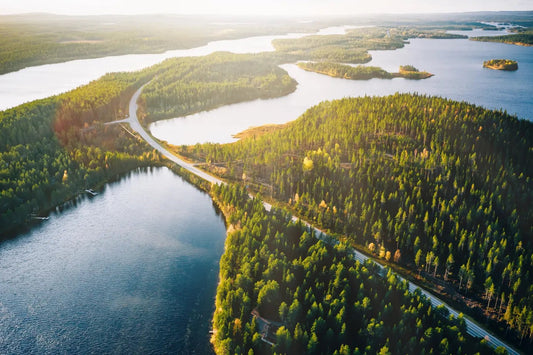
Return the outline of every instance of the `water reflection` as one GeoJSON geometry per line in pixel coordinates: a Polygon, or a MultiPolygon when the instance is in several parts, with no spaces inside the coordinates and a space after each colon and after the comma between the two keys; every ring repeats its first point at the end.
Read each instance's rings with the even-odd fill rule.
{"type": "Polygon", "coordinates": [[[89,353],[93,352],[116,353],[209,353],[208,331],[213,310],[219,259],[223,249],[225,230],[223,219],[217,212],[209,196],[193,187],[164,167],[134,172],[105,187],[105,192],[91,198],[84,196],[63,207],[62,213],[52,213],[49,220],[31,232],[1,243],[0,251],[0,353],[89,353]]]}

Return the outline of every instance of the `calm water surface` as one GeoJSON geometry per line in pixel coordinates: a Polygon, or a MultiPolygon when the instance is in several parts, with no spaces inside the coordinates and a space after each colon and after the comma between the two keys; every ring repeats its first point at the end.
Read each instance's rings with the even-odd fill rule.
{"type": "MultiPolygon", "coordinates": [[[[373,59],[366,65],[379,66],[391,72],[397,72],[400,65],[410,64],[436,75],[430,78],[423,80],[409,80],[401,78],[360,81],[340,79],[305,71],[292,64],[282,66],[299,84],[295,92],[287,96],[275,99],[259,100],[232,105],[191,115],[153,123],[149,128],[155,137],[177,145],[209,142],[226,143],[236,141],[233,135],[250,127],[273,123],[284,123],[294,120],[310,107],[322,101],[354,96],[377,95],[381,96],[402,92],[407,92],[441,96],[461,101],[465,101],[493,109],[502,109],[521,118],[533,119],[533,102],[531,94],[533,79],[533,47],[524,47],[504,44],[477,42],[464,39],[413,39],[403,49],[384,51],[371,51],[373,59]],[[496,71],[481,67],[483,61],[492,58],[505,58],[517,60],[519,64],[519,70],[515,72],[496,71]]],[[[471,35],[496,35],[502,33],[495,31],[456,31],[456,33],[471,35]]]]}
{"type": "Polygon", "coordinates": [[[133,173],[119,182],[107,185],[105,192],[91,199],[86,198],[73,208],[52,215],[50,219],[30,233],[2,243],[0,249],[0,354],[45,354],[58,353],[65,354],[88,353],[146,354],[155,353],[203,354],[210,353],[209,330],[214,304],[219,259],[223,251],[225,228],[222,218],[215,210],[209,196],[199,191],[168,170],[163,168],[133,173]]]}
{"type": "MultiPolygon", "coordinates": [[[[189,49],[173,50],[158,54],[138,54],[102,57],[103,58],[77,60],[60,63],[29,67],[15,72],[0,75],[0,110],[11,108],[26,102],[44,98],[71,90],[98,78],[107,73],[126,71],[135,71],[151,66],[171,57],[202,56],[219,51],[229,51],[235,53],[257,53],[275,50],[271,43],[273,39],[294,38],[310,35],[309,33],[290,33],[285,35],[261,36],[250,37],[241,39],[214,41],[202,46],[189,49]]],[[[346,29],[362,27],[364,26],[336,26],[322,29],[315,33],[320,35],[333,34],[344,34],[346,29]]]]}

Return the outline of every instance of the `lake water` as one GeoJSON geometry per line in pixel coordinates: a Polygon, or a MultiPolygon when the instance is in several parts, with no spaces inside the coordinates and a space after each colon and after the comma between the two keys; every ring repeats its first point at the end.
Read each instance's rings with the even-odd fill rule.
{"type": "Polygon", "coordinates": [[[223,251],[225,228],[222,217],[217,213],[209,196],[193,187],[164,167],[142,172],[136,172],[116,183],[108,184],[103,192],[93,198],[83,198],[75,207],[51,215],[50,219],[27,234],[1,243],[0,255],[0,354],[73,354],[84,353],[153,354],[157,353],[202,354],[210,353],[209,328],[213,311],[219,260],[223,251]]]}
{"type": "MultiPolygon", "coordinates": [[[[176,145],[202,143],[206,142],[227,143],[235,141],[233,135],[250,127],[271,123],[276,124],[289,122],[300,116],[305,110],[321,101],[353,96],[377,95],[382,96],[399,92],[435,95],[472,103],[491,109],[502,109],[521,118],[533,119],[533,102],[531,94],[533,79],[533,47],[525,47],[496,43],[477,42],[464,39],[412,39],[403,49],[384,51],[370,51],[373,58],[367,65],[378,66],[392,72],[397,72],[400,65],[410,64],[436,75],[426,80],[410,80],[402,78],[361,81],[340,79],[305,71],[292,64],[282,66],[299,84],[295,92],[285,97],[241,103],[191,115],[157,122],[150,125],[151,132],[155,137],[176,145]],[[513,72],[498,71],[482,68],[483,61],[491,58],[505,58],[518,60],[520,70],[513,72]]],[[[499,35],[501,31],[456,31],[455,33],[470,35],[499,35]]]]}
{"type": "MultiPolygon", "coordinates": [[[[234,53],[257,53],[275,50],[271,43],[273,39],[294,38],[310,35],[309,33],[290,33],[285,35],[259,36],[233,40],[225,40],[210,42],[206,45],[190,49],[172,50],[158,54],[136,54],[116,56],[111,56],[93,59],[76,60],[60,63],[28,67],[15,72],[0,75],[0,111],[31,101],[44,98],[71,90],[98,78],[107,73],[125,71],[135,71],[151,66],[171,57],[202,56],[219,51],[230,51],[234,53]]],[[[322,29],[315,33],[320,35],[345,33],[346,29],[362,27],[364,26],[336,26],[322,29]]]]}

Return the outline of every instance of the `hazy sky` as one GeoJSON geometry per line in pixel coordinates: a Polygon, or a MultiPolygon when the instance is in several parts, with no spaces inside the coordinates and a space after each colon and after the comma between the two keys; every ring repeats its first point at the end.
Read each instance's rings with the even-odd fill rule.
{"type": "Polygon", "coordinates": [[[181,0],[0,0],[0,14],[35,12],[45,12],[61,14],[134,14],[159,13],[192,14],[262,14],[266,15],[327,14],[393,13],[409,13],[483,11],[510,10],[533,10],[533,0],[363,0],[217,0],[193,0],[189,1],[181,0]]]}

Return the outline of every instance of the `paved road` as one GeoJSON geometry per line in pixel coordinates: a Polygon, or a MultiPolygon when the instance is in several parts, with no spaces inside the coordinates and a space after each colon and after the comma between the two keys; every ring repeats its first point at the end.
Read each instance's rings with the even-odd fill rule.
{"type": "MultiPolygon", "coordinates": [[[[154,148],[167,158],[194,174],[214,184],[224,184],[225,182],[200,170],[191,164],[177,157],[163,147],[146,132],[140,123],[137,116],[137,100],[141,93],[144,86],[135,92],[129,104],[129,118],[119,121],[112,122],[115,123],[121,123],[119,122],[129,123],[132,129],[134,130],[154,148]]],[[[469,319],[465,318],[468,333],[473,336],[486,339],[490,345],[495,348],[501,346],[507,349],[508,353],[514,355],[519,355],[517,351],[469,319]]],[[[417,288],[430,300],[431,304],[435,307],[443,304],[456,318],[460,313],[438,298],[416,285],[410,282],[409,287],[410,292],[414,292],[417,288]]],[[[337,240],[327,235],[307,222],[302,220],[306,226],[315,232],[314,234],[320,239],[328,243],[338,244],[337,240]]],[[[363,263],[369,259],[384,269],[384,266],[356,250],[353,250],[353,258],[363,263]]],[[[265,207],[268,211],[273,207],[264,201],[265,207]]],[[[293,217],[293,221],[298,221],[298,217],[293,217]]],[[[397,275],[402,280],[404,279],[397,275]]]]}
{"type": "Polygon", "coordinates": [[[223,181],[197,168],[192,164],[180,159],[163,147],[146,132],[140,123],[137,116],[137,100],[141,93],[144,86],[140,87],[132,97],[129,104],[129,118],[123,120],[111,122],[114,123],[129,123],[132,129],[138,133],[143,139],[155,149],[159,151],[165,157],[192,173],[204,179],[205,180],[214,184],[224,183],[223,181]]]}

